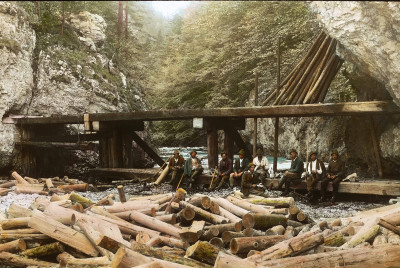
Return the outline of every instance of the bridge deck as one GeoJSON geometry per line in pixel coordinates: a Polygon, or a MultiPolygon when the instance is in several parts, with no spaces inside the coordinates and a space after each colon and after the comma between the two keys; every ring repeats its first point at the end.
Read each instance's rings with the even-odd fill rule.
{"type": "MultiPolygon", "coordinates": [[[[365,180],[367,181],[353,182],[342,182],[339,187],[339,193],[356,194],[365,194],[387,196],[400,196],[400,180],[365,180]]],[[[101,177],[119,179],[125,178],[130,179],[151,180],[157,169],[122,169],[116,168],[112,169],[102,168],[98,168],[91,171],[94,176],[101,177]]],[[[200,178],[199,184],[210,184],[211,180],[211,176],[203,173],[200,178]]],[[[292,187],[296,189],[306,189],[306,185],[304,181],[292,187]]],[[[272,182],[276,188],[278,184],[278,179],[268,179],[268,184],[272,182]]],[[[332,191],[332,185],[329,183],[327,191],[332,191]]],[[[320,190],[320,182],[316,187],[320,190]]]]}
{"type": "MultiPolygon", "coordinates": [[[[95,113],[87,114],[89,121],[146,121],[169,120],[180,120],[196,118],[252,118],[285,117],[304,117],[327,116],[369,115],[400,114],[400,108],[390,101],[372,101],[370,102],[353,102],[330,104],[314,104],[292,105],[263,106],[249,107],[226,108],[204,109],[183,109],[161,110],[109,113],[95,113]]],[[[84,115],[65,115],[59,116],[33,118],[20,118],[14,119],[17,123],[25,125],[30,124],[80,124],[84,123],[84,115]]]]}

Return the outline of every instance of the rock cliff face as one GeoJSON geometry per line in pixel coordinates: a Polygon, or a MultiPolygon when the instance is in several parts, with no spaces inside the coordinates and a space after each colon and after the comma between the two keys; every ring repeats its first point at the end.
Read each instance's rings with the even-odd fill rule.
{"type": "MultiPolygon", "coordinates": [[[[101,16],[87,12],[82,12],[78,14],[71,14],[66,17],[66,25],[75,32],[72,36],[75,43],[75,47],[51,43],[51,35],[42,34],[39,38],[33,27],[35,18],[30,18],[21,7],[12,2],[0,2],[0,115],[3,119],[12,114],[38,115],[69,114],[103,112],[129,111],[131,106],[123,96],[123,90],[127,91],[127,77],[101,50],[106,38],[105,31],[107,24],[101,16]]],[[[19,138],[14,136],[16,132],[15,125],[2,123],[0,125],[0,169],[7,170],[11,167],[13,158],[15,160],[14,142],[19,138]]],[[[140,109],[145,109],[146,105],[142,97],[143,93],[139,90],[128,93],[134,96],[135,108],[140,109]]]]}

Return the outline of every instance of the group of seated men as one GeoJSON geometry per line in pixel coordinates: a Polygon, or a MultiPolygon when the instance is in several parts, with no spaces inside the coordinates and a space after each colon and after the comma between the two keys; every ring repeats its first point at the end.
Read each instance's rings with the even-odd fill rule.
{"type": "MultiPolygon", "coordinates": [[[[243,149],[238,152],[239,157],[233,164],[231,159],[228,158],[226,153],[222,153],[218,168],[215,172],[215,176],[210,186],[211,190],[218,190],[227,185],[231,189],[235,186],[239,186],[242,192],[245,196],[249,195],[251,189],[255,188],[257,184],[262,183],[266,188],[267,182],[269,164],[261,149],[257,149],[257,155],[251,163],[245,156],[245,152],[243,149]]],[[[345,172],[344,168],[344,164],[339,158],[338,150],[333,150],[331,154],[331,159],[327,169],[323,162],[317,159],[317,153],[314,151],[310,153],[310,160],[305,168],[306,170],[307,197],[314,200],[317,194],[316,185],[321,180],[321,196],[320,201],[326,201],[326,189],[329,182],[333,183],[332,203],[336,200],[340,182],[344,179],[345,172]]],[[[183,177],[188,185],[188,188],[192,189],[203,170],[200,159],[197,156],[197,152],[193,150],[189,158],[185,161],[178,150],[174,150],[174,155],[169,160],[169,169],[171,173],[170,185],[171,183],[175,188],[183,177]]],[[[294,149],[290,151],[291,163],[290,169],[285,172],[279,183],[277,190],[282,190],[283,185],[285,185],[283,196],[289,195],[290,186],[292,182],[297,182],[301,181],[304,170],[304,162],[298,155],[297,151],[294,149]]],[[[273,185],[271,182],[268,189],[273,190],[273,185]]]]}

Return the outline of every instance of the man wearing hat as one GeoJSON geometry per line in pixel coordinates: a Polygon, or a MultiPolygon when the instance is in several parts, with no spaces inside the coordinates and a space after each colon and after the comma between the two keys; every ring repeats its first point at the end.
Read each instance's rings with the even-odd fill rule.
{"type": "Polygon", "coordinates": [[[175,187],[176,187],[183,172],[184,159],[183,156],[180,155],[178,150],[175,149],[174,151],[174,155],[169,159],[169,169],[170,173],[172,171],[171,175],[171,179],[169,183],[175,187]]]}
{"type": "Polygon", "coordinates": [[[222,158],[219,164],[219,172],[216,179],[211,186],[211,190],[217,189],[217,190],[221,189],[225,182],[226,182],[229,180],[231,172],[232,172],[232,160],[228,158],[227,159],[227,154],[224,152],[220,154],[222,158]],[[218,183],[218,187],[214,187],[217,185],[218,183]]]}
{"type": "Polygon", "coordinates": [[[257,156],[253,159],[253,163],[255,166],[255,174],[257,179],[265,185],[266,185],[266,181],[267,173],[269,166],[268,160],[264,155],[263,157],[263,153],[262,149],[258,149],[257,152],[257,156]]]}
{"type": "Polygon", "coordinates": [[[345,167],[343,162],[339,159],[339,155],[337,150],[333,150],[331,154],[331,159],[328,166],[327,171],[327,175],[325,179],[321,181],[321,197],[320,201],[322,202],[326,200],[326,188],[329,182],[332,182],[333,188],[333,190],[331,202],[335,202],[337,197],[338,190],[340,182],[344,179],[345,173],[345,167]]]}
{"type": "Polygon", "coordinates": [[[254,169],[255,171],[255,167],[254,163],[250,163],[249,165],[248,163],[248,170],[245,172],[244,172],[241,183],[241,191],[245,197],[248,197],[250,193],[250,190],[255,187],[256,181],[255,182],[256,179],[254,169]]]}
{"type": "Polygon", "coordinates": [[[316,186],[318,182],[319,181],[325,176],[326,170],[325,166],[323,162],[317,159],[317,153],[313,150],[310,154],[310,161],[307,166],[306,169],[307,176],[306,180],[307,186],[307,190],[308,192],[306,196],[307,197],[311,200],[315,197],[316,186]]]}
{"type": "Polygon", "coordinates": [[[287,196],[289,195],[290,183],[293,181],[301,179],[301,176],[304,170],[304,164],[302,160],[298,157],[298,152],[294,149],[292,149],[290,154],[292,160],[290,169],[285,172],[278,186],[278,190],[282,189],[283,184],[285,184],[285,191],[282,195],[287,196]]]}
{"type": "Polygon", "coordinates": [[[201,163],[201,160],[197,157],[197,153],[194,149],[193,151],[192,149],[190,158],[189,158],[185,161],[184,168],[184,176],[188,178],[189,188],[192,188],[194,181],[195,183],[203,170],[201,163]]]}
{"type": "Polygon", "coordinates": [[[249,159],[245,158],[244,159],[245,151],[244,149],[241,149],[238,154],[239,154],[239,158],[235,160],[234,167],[234,172],[230,174],[229,183],[230,188],[240,183],[244,172],[248,170],[249,159]]]}

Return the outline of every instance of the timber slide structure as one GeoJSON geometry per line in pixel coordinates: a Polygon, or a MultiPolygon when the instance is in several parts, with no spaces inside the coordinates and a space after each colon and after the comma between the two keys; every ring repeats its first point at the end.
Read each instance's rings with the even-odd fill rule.
{"type": "MultiPolygon", "coordinates": [[[[225,134],[224,143],[224,148],[228,156],[233,159],[234,142],[240,148],[245,148],[247,157],[253,155],[246,145],[238,131],[245,129],[246,118],[254,118],[256,134],[257,118],[275,118],[274,170],[276,171],[278,144],[279,117],[319,117],[342,116],[361,116],[368,117],[370,123],[371,137],[378,169],[379,177],[383,179],[383,174],[378,140],[375,133],[374,116],[400,114],[400,108],[391,101],[348,102],[342,103],[323,103],[329,87],[343,61],[335,54],[337,41],[322,31],[310,47],[306,54],[288,76],[281,83],[279,75],[280,66],[279,62],[280,54],[278,44],[278,68],[277,87],[269,92],[261,106],[258,106],[258,76],[256,76],[255,91],[255,107],[245,107],[205,109],[186,109],[156,110],[110,113],[89,113],[77,115],[62,115],[46,117],[23,117],[11,119],[12,123],[16,124],[20,132],[21,140],[15,143],[22,155],[22,172],[26,174],[34,174],[38,164],[36,148],[62,148],[82,150],[93,150],[93,141],[98,142],[99,156],[99,170],[132,169],[134,156],[132,152],[133,140],[139,146],[161,167],[165,162],[137,132],[145,129],[145,122],[165,120],[201,120],[207,133],[208,161],[208,167],[215,167],[218,163],[218,143],[217,130],[223,130],[225,134]],[[65,125],[84,125],[85,134],[73,135],[62,135],[65,125]]],[[[397,196],[400,192],[400,185],[396,187],[397,196]]],[[[381,190],[382,195],[388,194],[386,190],[381,190]]]]}

